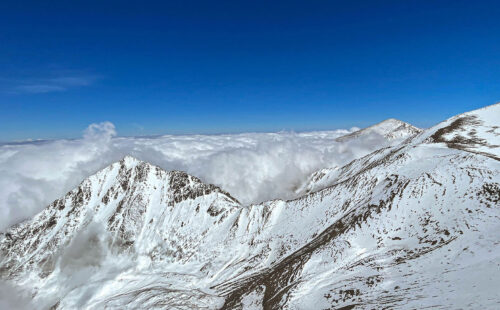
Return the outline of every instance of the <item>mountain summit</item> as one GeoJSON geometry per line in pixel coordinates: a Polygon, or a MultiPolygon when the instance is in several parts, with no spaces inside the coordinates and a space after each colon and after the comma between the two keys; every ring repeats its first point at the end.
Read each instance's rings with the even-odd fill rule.
{"type": "Polygon", "coordinates": [[[343,142],[351,140],[359,137],[368,135],[372,134],[376,134],[384,137],[389,140],[404,139],[412,136],[421,132],[422,130],[409,124],[402,121],[395,119],[391,118],[381,122],[363,129],[354,132],[344,136],[339,137],[335,140],[338,142],[343,142]]]}
{"type": "MultiPolygon", "coordinates": [[[[16,225],[0,236],[0,277],[9,283],[29,292],[38,308],[55,309],[367,309],[384,307],[402,309],[433,307],[447,309],[464,308],[496,308],[500,299],[498,288],[500,253],[498,234],[500,227],[500,162],[498,158],[498,134],[500,110],[498,105],[457,116],[419,133],[411,127],[401,126],[411,137],[396,145],[383,148],[338,168],[321,170],[322,175],[333,173],[319,188],[309,187],[307,194],[290,201],[276,200],[244,207],[223,190],[182,172],[168,171],[130,157],[101,170],[30,220],[16,225]]],[[[390,121],[376,128],[393,127],[399,122],[390,121]]]]}

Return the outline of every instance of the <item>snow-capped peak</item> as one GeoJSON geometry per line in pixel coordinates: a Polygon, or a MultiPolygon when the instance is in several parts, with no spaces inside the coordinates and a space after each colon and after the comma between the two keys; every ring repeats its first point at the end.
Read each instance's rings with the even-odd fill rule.
{"type": "Polygon", "coordinates": [[[354,132],[336,139],[337,142],[342,142],[357,138],[363,136],[374,134],[380,135],[390,140],[402,140],[410,137],[422,131],[420,129],[402,121],[392,118],[388,119],[368,127],[354,132]]]}
{"type": "MultiPolygon", "coordinates": [[[[169,257],[169,252],[167,239],[158,239],[157,235],[169,234],[173,236],[188,229],[194,234],[193,239],[201,238],[201,233],[212,228],[201,223],[213,223],[240,207],[239,202],[217,186],[203,183],[200,179],[181,171],[165,171],[158,167],[130,156],[127,156],[118,162],[112,164],[86,179],[76,188],[54,202],[31,220],[16,225],[0,238],[0,250],[9,249],[10,254],[3,262],[9,276],[36,270],[43,279],[46,270],[40,270],[40,263],[48,260],[65,245],[72,243],[75,238],[94,224],[109,232],[113,244],[121,244],[124,248],[133,247],[135,252],[151,251],[160,241],[162,249],[155,252],[156,257],[169,257]]],[[[185,246],[185,251],[189,251],[189,246],[185,246]]]]}
{"type": "Polygon", "coordinates": [[[137,165],[142,162],[142,161],[130,155],[126,155],[120,162],[121,162],[128,167],[136,166],[137,165]]]}

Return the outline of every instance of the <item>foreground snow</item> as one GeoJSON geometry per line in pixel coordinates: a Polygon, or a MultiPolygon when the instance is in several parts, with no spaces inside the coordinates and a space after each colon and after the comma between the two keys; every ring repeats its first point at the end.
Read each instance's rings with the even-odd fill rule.
{"type": "Polygon", "coordinates": [[[281,309],[396,308],[409,309],[431,307],[442,309],[472,308],[495,309],[500,301],[500,239],[500,104],[457,116],[394,146],[383,148],[343,166],[317,172],[298,190],[303,196],[294,200],[277,200],[246,206],[221,189],[182,172],[169,172],[129,156],[90,177],[62,198],[57,200],[31,220],[13,227],[0,237],[0,248],[3,254],[0,270],[3,279],[34,296],[34,307],[45,309],[99,308],[232,309],[281,309]]]}

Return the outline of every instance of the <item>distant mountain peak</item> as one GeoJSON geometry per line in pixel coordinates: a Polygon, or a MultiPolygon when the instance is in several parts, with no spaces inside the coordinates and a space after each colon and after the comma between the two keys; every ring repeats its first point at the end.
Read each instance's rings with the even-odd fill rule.
{"type": "Polygon", "coordinates": [[[410,124],[394,118],[390,118],[383,121],[368,127],[359,130],[344,136],[342,136],[336,139],[337,142],[343,142],[351,140],[359,137],[368,135],[373,134],[377,134],[382,136],[390,140],[396,140],[405,139],[415,135],[421,132],[422,130],[410,124]]]}
{"type": "Polygon", "coordinates": [[[386,119],[374,125],[371,126],[376,126],[382,124],[388,123],[397,124],[404,124],[411,125],[403,121],[393,118],[389,118],[387,119],[386,119]]]}

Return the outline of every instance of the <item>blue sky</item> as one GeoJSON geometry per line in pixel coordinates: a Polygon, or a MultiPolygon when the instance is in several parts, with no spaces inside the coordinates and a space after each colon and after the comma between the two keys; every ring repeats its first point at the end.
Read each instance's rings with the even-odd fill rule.
{"type": "Polygon", "coordinates": [[[500,1],[175,1],[149,2],[145,1],[51,2],[2,1],[0,5],[0,141],[46,138],[79,137],[85,127],[94,122],[112,121],[120,135],[134,135],[260,131],[334,129],[355,126],[363,127],[390,117],[398,118],[424,128],[455,114],[500,101],[500,1]]]}

